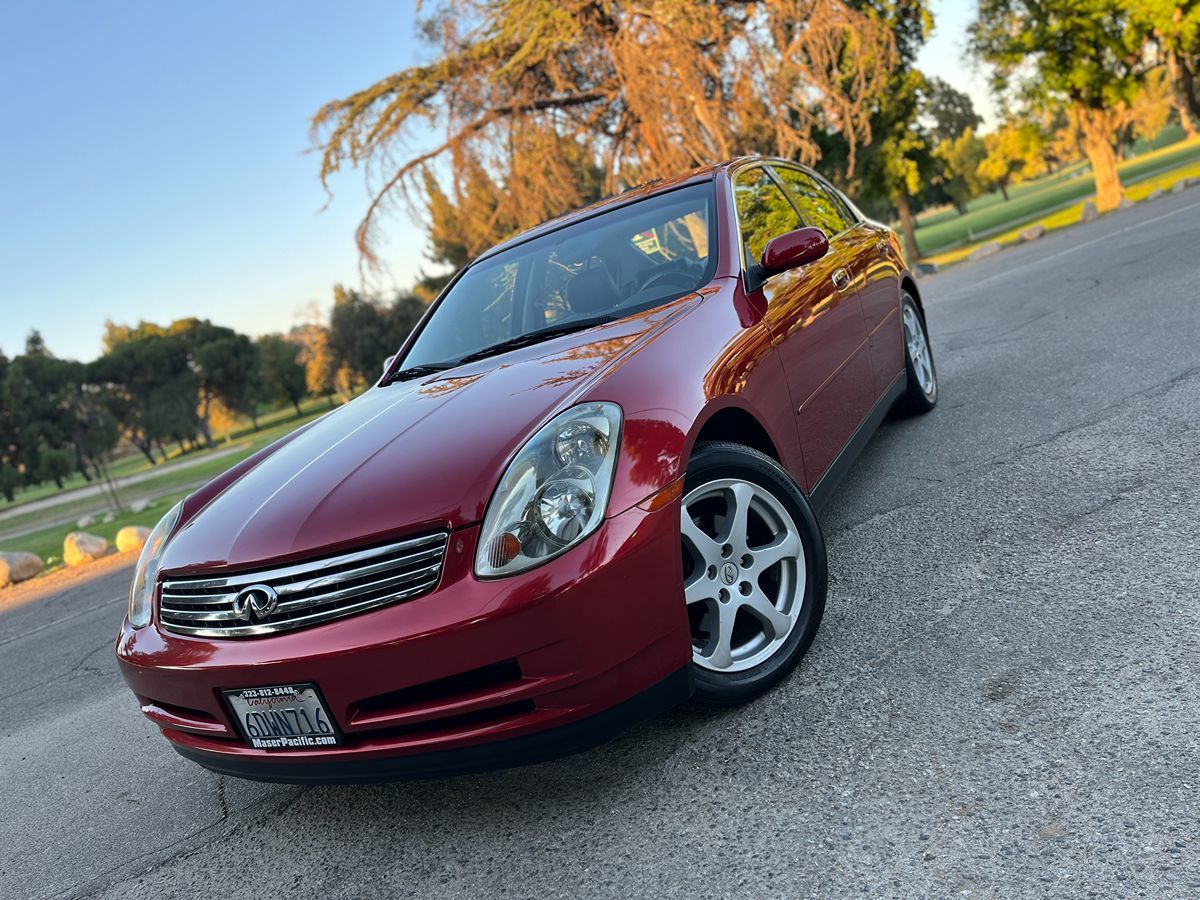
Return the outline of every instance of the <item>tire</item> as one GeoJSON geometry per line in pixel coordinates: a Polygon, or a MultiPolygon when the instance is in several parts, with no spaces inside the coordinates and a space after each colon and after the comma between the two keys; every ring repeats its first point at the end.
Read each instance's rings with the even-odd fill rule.
{"type": "Polygon", "coordinates": [[[766,455],[739,444],[717,441],[698,444],[689,462],[681,505],[681,553],[684,568],[685,602],[692,631],[695,700],[707,706],[730,706],[748,701],[777,684],[799,663],[814,639],[823,614],[827,587],[826,552],[822,532],[807,498],[786,471],[766,455]]]}
{"type": "Polygon", "coordinates": [[[924,317],[912,296],[904,290],[901,295],[901,319],[907,381],[906,393],[895,406],[900,415],[917,415],[927,413],[935,407],[938,399],[938,381],[936,368],[925,325],[924,317]]]}

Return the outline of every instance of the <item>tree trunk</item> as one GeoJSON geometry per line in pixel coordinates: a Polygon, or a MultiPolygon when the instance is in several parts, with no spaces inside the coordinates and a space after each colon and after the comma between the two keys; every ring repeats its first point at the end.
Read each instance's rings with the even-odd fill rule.
{"type": "Polygon", "coordinates": [[[1197,97],[1195,81],[1195,74],[1186,61],[1179,61],[1179,81],[1185,103],[1193,116],[1200,118],[1200,97],[1197,97]]]}
{"type": "Polygon", "coordinates": [[[1116,134],[1114,113],[1107,110],[1084,108],[1079,110],[1078,120],[1081,128],[1083,149],[1092,167],[1096,190],[1096,206],[1099,212],[1111,211],[1120,206],[1123,190],[1118,169],[1118,159],[1112,142],[1116,134]]]}
{"type": "Polygon", "coordinates": [[[1003,198],[1003,200],[1007,202],[1010,198],[1007,190],[1007,186],[1005,181],[1001,181],[999,185],[1003,198]]]}
{"type": "Polygon", "coordinates": [[[260,428],[258,421],[258,417],[256,411],[249,413],[252,421],[253,431],[258,432],[260,428]]]}
{"type": "Polygon", "coordinates": [[[899,194],[896,203],[901,222],[908,259],[913,263],[920,259],[920,252],[915,233],[915,226],[909,197],[906,191],[902,189],[899,194]]]}
{"type": "Polygon", "coordinates": [[[158,463],[153,454],[151,445],[147,442],[140,442],[134,441],[135,445],[144,455],[153,467],[158,464],[158,463]]]}
{"type": "Polygon", "coordinates": [[[303,415],[302,410],[298,400],[293,399],[292,401],[297,417],[303,415]]]}
{"type": "Polygon", "coordinates": [[[1193,93],[1190,81],[1190,74],[1186,76],[1189,82],[1186,87],[1184,83],[1184,74],[1175,53],[1171,52],[1167,57],[1168,78],[1171,82],[1173,103],[1187,138],[1194,138],[1197,134],[1197,129],[1190,110],[1186,94],[1193,93]]]}

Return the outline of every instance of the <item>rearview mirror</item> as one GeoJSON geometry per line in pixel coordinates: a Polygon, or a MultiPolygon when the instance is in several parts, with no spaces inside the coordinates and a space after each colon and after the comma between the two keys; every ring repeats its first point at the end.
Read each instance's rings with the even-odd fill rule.
{"type": "Polygon", "coordinates": [[[762,253],[761,266],[766,273],[777,273],[819,260],[827,254],[829,247],[828,239],[821,229],[814,227],[804,227],[779,235],[768,242],[762,253]]]}

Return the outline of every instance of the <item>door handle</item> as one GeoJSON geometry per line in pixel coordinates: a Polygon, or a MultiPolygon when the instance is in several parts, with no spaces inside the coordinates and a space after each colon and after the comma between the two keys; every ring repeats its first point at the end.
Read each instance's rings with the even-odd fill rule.
{"type": "Polygon", "coordinates": [[[851,280],[850,276],[846,269],[842,268],[834,272],[831,279],[836,288],[840,291],[844,291],[849,287],[851,280]]]}

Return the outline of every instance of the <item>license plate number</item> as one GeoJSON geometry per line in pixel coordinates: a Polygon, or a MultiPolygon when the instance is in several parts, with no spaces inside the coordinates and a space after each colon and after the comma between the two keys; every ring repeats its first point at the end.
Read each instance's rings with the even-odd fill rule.
{"type": "Polygon", "coordinates": [[[342,744],[342,737],[315,684],[295,684],[224,691],[225,699],[247,743],[256,749],[281,750],[333,747],[342,744]]]}

